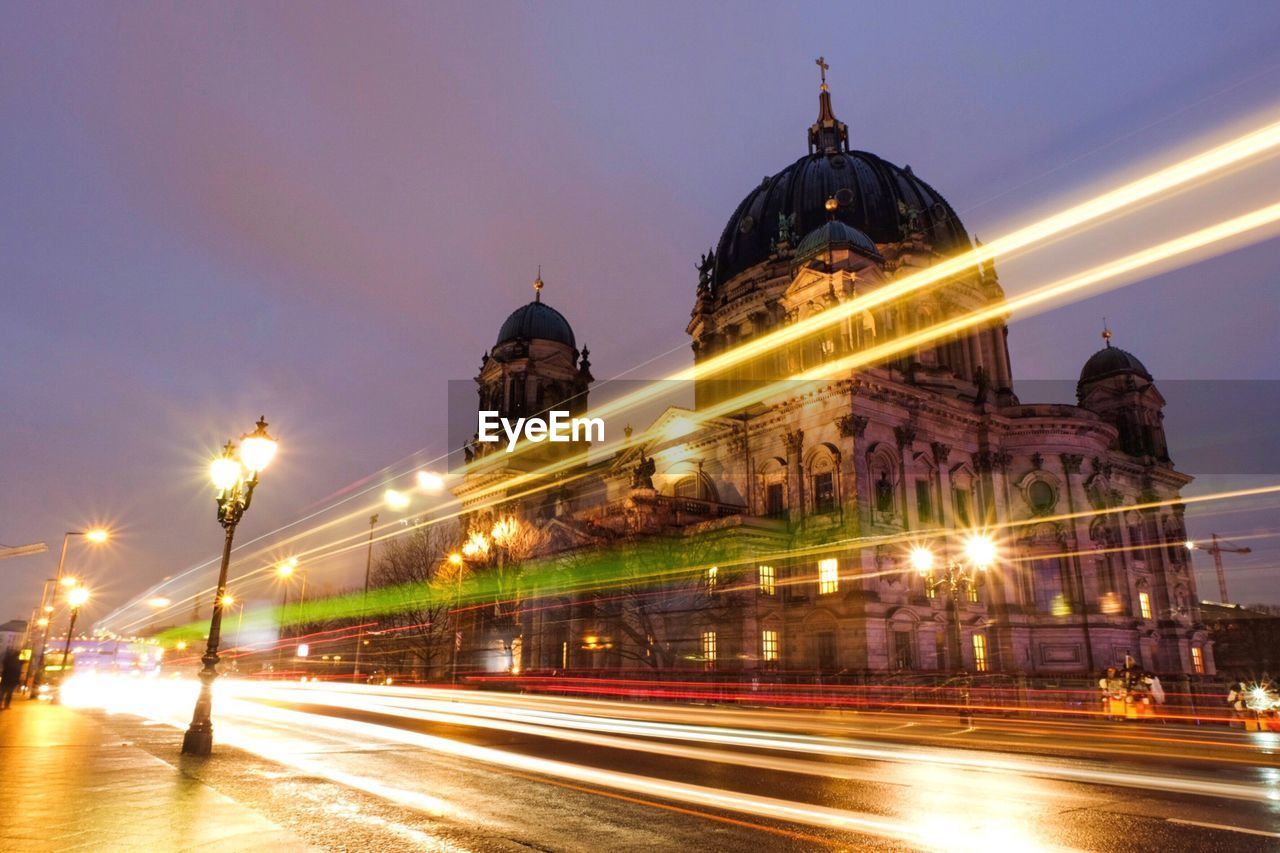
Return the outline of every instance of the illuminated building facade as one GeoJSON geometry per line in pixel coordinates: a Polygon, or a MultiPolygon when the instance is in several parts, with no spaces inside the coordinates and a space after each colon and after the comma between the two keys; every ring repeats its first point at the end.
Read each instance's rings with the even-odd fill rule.
{"type": "MultiPolygon", "coordinates": [[[[1163,673],[1214,673],[1212,646],[1201,620],[1178,492],[1192,479],[1172,466],[1162,425],[1163,399],[1145,365],[1107,339],[1080,370],[1076,405],[1023,403],[1016,395],[1004,320],[972,327],[815,382],[786,382],[789,378],[1005,300],[993,262],[929,287],[883,302],[697,382],[693,410],[671,409],[613,459],[595,461],[560,486],[515,502],[522,517],[547,529],[547,552],[589,549],[620,537],[673,536],[702,576],[701,594],[681,586],[667,596],[679,602],[639,632],[609,608],[654,607],[640,599],[606,607],[574,595],[537,607],[521,624],[524,670],[646,667],[660,659],[687,668],[804,670],[828,673],[973,671],[1066,674],[1096,671],[1132,655],[1143,668],[1163,673]],[[947,601],[907,561],[911,546],[928,545],[944,564],[973,530],[987,531],[999,544],[1000,561],[959,603],[961,660],[950,650],[947,601]],[[729,565],[701,566],[698,545],[709,541],[729,565]],[[750,404],[725,404],[747,391],[750,404]]],[[[876,291],[974,245],[951,205],[910,169],[849,148],[847,126],[836,118],[825,82],[806,155],[751,190],[729,219],[717,246],[702,261],[689,332],[697,365],[714,365],[717,356],[876,291]]],[[[499,459],[474,464],[458,493],[465,503],[511,474],[499,459]]],[[[555,335],[567,349],[554,364],[558,379],[573,384],[572,331],[555,335]]],[[[488,360],[477,381],[486,394],[496,370],[488,360]]],[[[549,343],[519,338],[532,351],[549,343]]]]}

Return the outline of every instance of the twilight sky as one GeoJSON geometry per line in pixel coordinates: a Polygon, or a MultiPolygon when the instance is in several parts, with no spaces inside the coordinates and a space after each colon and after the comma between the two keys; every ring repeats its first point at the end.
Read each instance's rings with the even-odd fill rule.
{"type": "MultiPolygon", "coordinates": [[[[1280,6],[1239,2],[1225,15],[1197,3],[909,4],[907,9],[846,3],[277,4],[8,4],[0,40],[0,443],[0,543],[49,542],[50,554],[0,563],[0,620],[26,617],[55,565],[62,532],[105,521],[118,535],[108,548],[73,544],[68,566],[93,581],[96,619],[153,583],[215,558],[221,540],[203,470],[209,451],[265,413],[284,445],[241,529],[242,543],[327,506],[358,486],[380,486],[387,465],[444,451],[446,382],[471,377],[506,313],[529,299],[536,266],[542,264],[548,302],[567,314],[601,379],[666,353],[637,375],[654,377],[685,362],[696,262],[749,189],[805,152],[805,130],[816,113],[816,55],[826,55],[836,112],[850,127],[851,144],[912,168],[948,198],[970,231],[989,239],[1061,203],[1280,114],[1280,6]]],[[[1097,345],[1102,314],[1159,380],[1263,380],[1248,386],[1276,400],[1279,240],[1270,239],[1013,323],[1010,336],[1016,377],[1070,380],[1097,345]]],[[[1186,194],[1134,226],[1116,225],[1000,266],[1011,293],[1190,228],[1278,199],[1275,163],[1186,194]]],[[[1250,558],[1230,558],[1237,600],[1280,600],[1272,574],[1280,549],[1262,537],[1250,558]]],[[[1256,535],[1276,528],[1276,501],[1195,520],[1193,534],[1256,535]]],[[[1202,491],[1277,481],[1277,455],[1260,468],[1205,464],[1202,491]]],[[[314,567],[317,585],[342,586],[363,569],[363,552],[350,551],[314,567]]],[[[371,504],[355,501],[326,538],[359,533],[371,504]]],[[[1171,411],[1171,450],[1214,443],[1211,423],[1180,437],[1171,411]]],[[[1241,444],[1268,432],[1223,412],[1241,444]]],[[[1215,597],[1204,555],[1197,557],[1202,597],[1215,597]]],[[[1216,408],[1201,386],[1197,410],[1216,408]]]]}

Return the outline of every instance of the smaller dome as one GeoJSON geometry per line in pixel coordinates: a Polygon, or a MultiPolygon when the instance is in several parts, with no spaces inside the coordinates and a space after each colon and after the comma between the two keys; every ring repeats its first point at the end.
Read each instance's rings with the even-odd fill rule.
{"type": "Polygon", "coordinates": [[[846,248],[878,261],[883,260],[875,243],[868,235],[840,220],[831,220],[811,232],[802,239],[795,252],[795,262],[799,263],[824,254],[831,248],[846,248]]]}
{"type": "Polygon", "coordinates": [[[495,346],[521,339],[540,339],[558,342],[576,350],[575,338],[571,326],[562,314],[539,300],[535,300],[513,311],[502,325],[495,346]]]}
{"type": "Polygon", "coordinates": [[[1139,359],[1125,350],[1113,346],[1109,344],[1095,353],[1086,361],[1081,371],[1079,383],[1082,384],[1128,373],[1136,374],[1149,381],[1153,378],[1139,359]]]}

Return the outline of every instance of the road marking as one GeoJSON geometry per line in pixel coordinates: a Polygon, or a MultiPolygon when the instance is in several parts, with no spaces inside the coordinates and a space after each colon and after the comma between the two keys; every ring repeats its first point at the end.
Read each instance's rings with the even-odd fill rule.
{"type": "Polygon", "coordinates": [[[1174,818],[1166,818],[1167,822],[1182,825],[1187,825],[1205,828],[1273,838],[1280,838],[1280,833],[1227,825],[1174,818]]]}

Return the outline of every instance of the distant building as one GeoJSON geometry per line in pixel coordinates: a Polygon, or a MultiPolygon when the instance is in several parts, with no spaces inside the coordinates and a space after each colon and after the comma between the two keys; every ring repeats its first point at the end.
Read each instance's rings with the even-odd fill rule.
{"type": "Polygon", "coordinates": [[[12,647],[19,647],[26,633],[27,620],[11,620],[0,625],[0,650],[6,650],[12,647]]]}
{"type": "Polygon", "coordinates": [[[1244,607],[1240,605],[1201,601],[1200,612],[1214,646],[1214,655],[1218,673],[1234,679],[1257,680],[1265,676],[1275,678],[1280,675],[1280,613],[1268,612],[1244,607]]]}
{"type": "MultiPolygon", "coordinates": [[[[969,313],[1003,305],[1004,293],[992,261],[893,299],[695,385],[695,410],[670,409],[639,445],[588,466],[584,448],[549,444],[511,456],[495,445],[469,445],[467,475],[455,492],[467,509],[463,530],[486,532],[502,512],[545,530],[547,552],[588,552],[640,537],[673,537],[695,563],[700,541],[737,555],[733,567],[708,573],[702,598],[685,588],[641,596],[558,594],[521,614],[514,665],[524,670],[683,667],[695,669],[897,672],[973,670],[1054,674],[1084,673],[1133,657],[1159,673],[1214,673],[1213,645],[1198,602],[1179,494],[1193,478],[1173,468],[1162,423],[1164,400],[1144,363],[1110,341],[1083,360],[1075,405],[1023,403],[1016,395],[1003,315],[789,393],[778,389],[744,407],[715,408],[739,389],[764,386],[969,313]],[[955,554],[965,530],[997,530],[1004,558],[983,586],[960,603],[960,658],[951,650],[946,603],[907,562],[912,539],[955,554]],[[575,453],[581,461],[533,494],[522,474],[575,453]],[[681,428],[695,414],[696,432],[681,428]]],[[[697,366],[768,333],[886,288],[974,245],[951,204],[910,169],[849,147],[847,126],[835,117],[825,82],[805,155],[751,189],[730,217],[714,251],[703,257],[688,329],[697,366]]],[[[539,295],[507,318],[477,377],[481,408],[515,418],[555,407],[583,411],[593,378],[569,322],[539,295]]],[[[486,617],[468,637],[463,657],[479,666],[499,630],[486,617]]]]}

